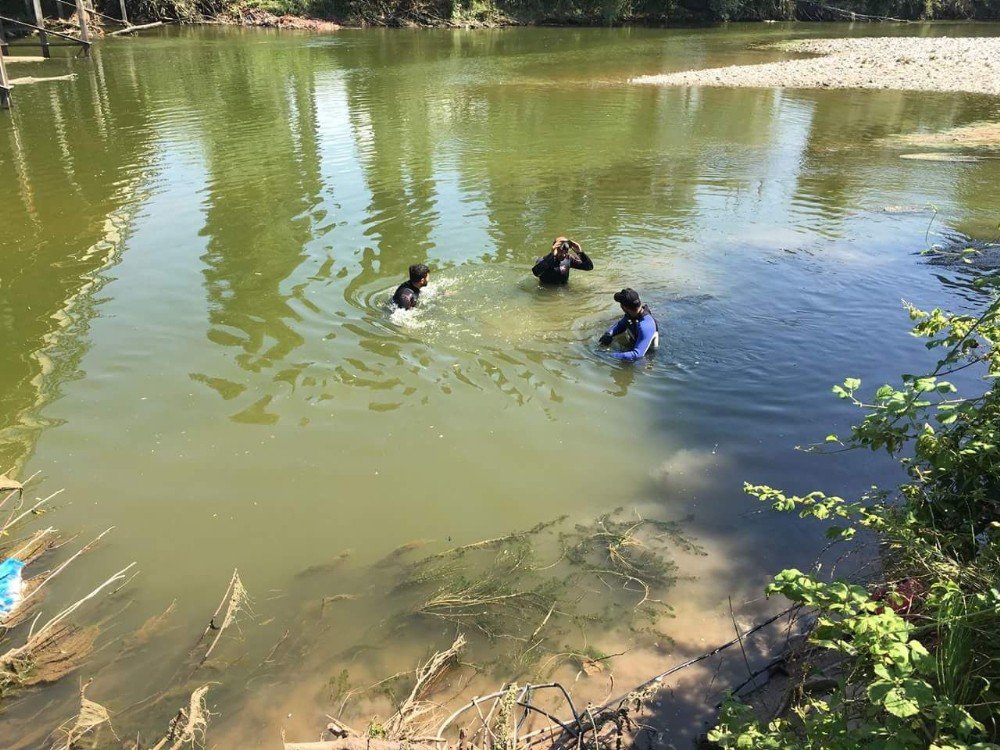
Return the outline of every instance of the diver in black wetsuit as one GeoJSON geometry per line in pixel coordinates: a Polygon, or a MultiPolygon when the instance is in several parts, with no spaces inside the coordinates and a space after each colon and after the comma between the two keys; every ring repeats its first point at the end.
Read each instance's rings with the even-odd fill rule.
{"type": "Polygon", "coordinates": [[[564,284],[568,282],[570,268],[585,271],[593,270],[594,266],[591,260],[577,242],[561,236],[552,243],[552,252],[538,260],[532,269],[533,275],[539,278],[541,284],[564,284]]]}
{"type": "Polygon", "coordinates": [[[414,264],[409,267],[409,280],[398,287],[393,296],[392,301],[395,306],[404,310],[412,308],[417,305],[421,289],[428,285],[430,269],[424,264],[414,264]]]}

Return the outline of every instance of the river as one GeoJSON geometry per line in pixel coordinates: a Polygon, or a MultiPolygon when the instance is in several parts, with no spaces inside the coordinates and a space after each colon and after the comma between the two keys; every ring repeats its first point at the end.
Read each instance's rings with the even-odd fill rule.
{"type": "MultiPolygon", "coordinates": [[[[213,681],[211,747],[277,747],[279,726],[295,739],[312,739],[347,692],[407,668],[452,641],[455,623],[399,618],[398,569],[370,566],[411,541],[417,556],[567,517],[568,530],[609,512],[675,522],[666,554],[676,567],[648,629],[635,626],[631,602],[618,590],[610,618],[566,617],[546,650],[626,653],[589,678],[570,657],[551,664],[586,699],[606,695],[610,671],[620,689],[733,636],[730,602],[744,626],[782,606],[761,596],[769,576],[784,566],[808,567],[825,546],[822,526],[766,512],[742,492],[743,481],[850,494],[897,476],[884,456],[817,456],[794,449],[846,430],[859,415],[829,393],[847,375],[873,385],[927,366],[929,354],[910,336],[900,299],[961,309],[978,302],[963,272],[927,263],[923,247],[996,236],[1000,163],[903,160],[895,134],[948,129],[998,116],[998,100],[983,96],[873,91],[662,89],[626,83],[634,75],[783,58],[758,42],[821,35],[997,33],[992,26],[769,25],[702,29],[345,30],[330,36],[222,28],[177,28],[98,43],[88,61],[62,49],[40,74],[76,73],[74,80],[17,87],[13,114],[0,124],[0,468],[36,478],[30,496],[66,489],[45,521],[86,539],[112,525],[108,540],[53,583],[45,611],[53,611],[129,561],[141,574],[101,610],[108,644],[77,674],[95,678],[88,695],[117,713],[171,683],[237,567],[254,604],[220,646],[220,663],[180,686],[213,681]],[[636,365],[611,362],[594,339],[619,314],[611,293],[634,286],[661,321],[661,350],[636,365]],[[577,238],[597,266],[560,289],[539,289],[529,269],[558,233],[577,238]],[[432,266],[430,294],[417,313],[389,316],[387,298],[415,261],[432,266]],[[173,604],[168,628],[137,646],[128,635],[173,604]]],[[[48,691],[31,693],[0,716],[5,747],[27,747],[71,714],[78,685],[73,677],[48,691]]],[[[722,683],[693,689],[665,710],[663,744],[691,737],[718,699],[722,683]]],[[[503,639],[478,638],[469,657],[491,665],[469,691],[518,677],[503,639]]],[[[124,727],[163,727],[179,705],[178,691],[124,727]]],[[[344,715],[359,725],[389,705],[375,695],[351,702],[344,715]]]]}

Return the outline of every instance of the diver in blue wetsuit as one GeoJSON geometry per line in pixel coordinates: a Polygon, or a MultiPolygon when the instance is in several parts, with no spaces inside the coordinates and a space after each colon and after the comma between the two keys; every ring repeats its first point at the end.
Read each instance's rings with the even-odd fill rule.
{"type": "Polygon", "coordinates": [[[624,315],[620,320],[601,336],[599,343],[605,346],[610,345],[614,338],[624,333],[629,333],[633,349],[617,352],[612,352],[611,356],[619,360],[630,361],[638,360],[657,347],[659,342],[658,325],[648,306],[642,303],[637,292],[629,287],[614,294],[614,300],[620,304],[624,315]]]}

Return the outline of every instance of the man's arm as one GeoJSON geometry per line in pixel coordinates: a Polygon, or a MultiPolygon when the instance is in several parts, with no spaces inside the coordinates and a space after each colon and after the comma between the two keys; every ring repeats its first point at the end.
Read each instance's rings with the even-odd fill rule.
{"type": "Polygon", "coordinates": [[[589,256],[577,246],[578,257],[572,259],[571,266],[574,269],[585,271],[591,271],[594,267],[593,263],[589,256]]]}
{"type": "Polygon", "coordinates": [[[656,325],[651,315],[647,315],[639,324],[639,328],[638,337],[633,349],[622,352],[612,352],[611,354],[614,358],[625,361],[634,361],[640,359],[646,354],[653,342],[656,332],[656,325]]]}
{"type": "Polygon", "coordinates": [[[401,309],[407,310],[416,306],[417,302],[417,296],[409,289],[405,289],[398,295],[397,306],[401,309]]]}
{"type": "Polygon", "coordinates": [[[620,320],[610,327],[600,338],[600,343],[604,345],[609,345],[615,337],[621,334],[626,330],[628,322],[628,316],[623,316],[620,320]]]}
{"type": "Polygon", "coordinates": [[[554,266],[556,261],[554,254],[548,254],[540,258],[532,268],[532,272],[534,276],[539,277],[554,266]]]}

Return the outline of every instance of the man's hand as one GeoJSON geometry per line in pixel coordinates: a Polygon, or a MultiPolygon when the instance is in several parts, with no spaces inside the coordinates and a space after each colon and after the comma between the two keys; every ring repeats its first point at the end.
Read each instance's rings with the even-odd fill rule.
{"type": "Polygon", "coordinates": [[[599,338],[599,343],[603,346],[609,346],[613,342],[613,338],[610,333],[605,333],[599,338]]]}

